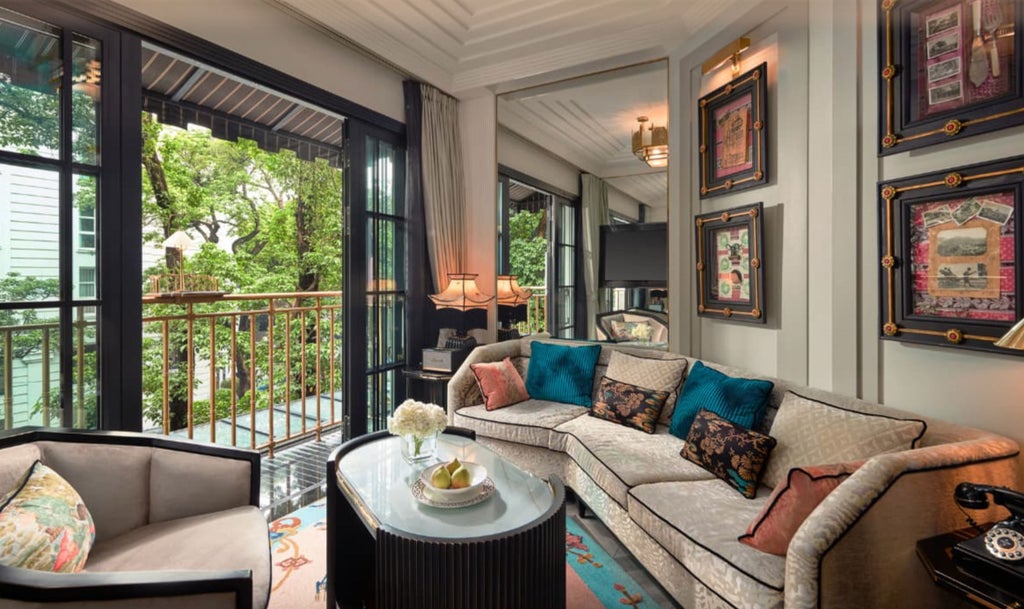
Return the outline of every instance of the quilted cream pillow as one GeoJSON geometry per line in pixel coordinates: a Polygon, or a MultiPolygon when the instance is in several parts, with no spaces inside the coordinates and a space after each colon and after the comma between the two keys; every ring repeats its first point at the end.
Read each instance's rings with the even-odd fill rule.
{"type": "Polygon", "coordinates": [[[667,391],[669,395],[657,422],[666,426],[670,424],[678,393],[686,372],[687,362],[686,358],[660,359],[639,357],[613,350],[604,377],[650,390],[667,391]]]}
{"type": "Polygon", "coordinates": [[[924,434],[927,423],[914,419],[901,419],[885,415],[858,412],[798,395],[787,391],[769,432],[778,442],[768,463],[763,482],[773,488],[784,482],[791,468],[865,460],[880,454],[911,449],[924,434]]]}
{"type": "Polygon", "coordinates": [[[82,570],[95,537],[94,523],[80,496],[71,485],[52,469],[37,460],[11,492],[0,499],[0,564],[39,571],[73,573],[82,570]]]}

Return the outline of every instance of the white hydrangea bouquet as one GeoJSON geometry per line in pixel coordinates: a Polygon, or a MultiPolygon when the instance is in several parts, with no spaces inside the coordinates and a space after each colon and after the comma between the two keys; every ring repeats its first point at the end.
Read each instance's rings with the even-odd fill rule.
{"type": "Polygon", "coordinates": [[[445,410],[436,404],[430,404],[408,399],[395,410],[393,415],[387,418],[387,428],[390,433],[403,438],[402,454],[408,462],[419,461],[432,457],[436,449],[436,439],[438,434],[444,430],[447,424],[447,416],[445,410]]]}

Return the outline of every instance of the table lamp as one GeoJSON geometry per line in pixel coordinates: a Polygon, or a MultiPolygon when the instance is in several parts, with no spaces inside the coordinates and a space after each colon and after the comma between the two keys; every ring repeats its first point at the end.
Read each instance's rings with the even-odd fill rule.
{"type": "Polygon", "coordinates": [[[468,273],[454,273],[449,275],[449,282],[447,286],[441,293],[428,295],[429,299],[434,303],[438,310],[443,309],[453,309],[461,312],[457,340],[466,340],[465,313],[470,310],[479,309],[486,310],[494,297],[482,293],[476,284],[475,280],[478,274],[468,273]]]}
{"type": "Polygon", "coordinates": [[[496,286],[499,319],[504,323],[508,325],[498,329],[499,340],[505,340],[519,338],[518,332],[513,329],[514,323],[526,320],[526,306],[532,295],[531,291],[522,288],[517,284],[517,275],[498,275],[496,286]]]}
{"type": "Polygon", "coordinates": [[[163,246],[168,249],[173,249],[178,251],[178,272],[176,292],[186,292],[186,286],[184,268],[185,251],[195,244],[185,231],[179,230],[164,240],[163,246]]]}

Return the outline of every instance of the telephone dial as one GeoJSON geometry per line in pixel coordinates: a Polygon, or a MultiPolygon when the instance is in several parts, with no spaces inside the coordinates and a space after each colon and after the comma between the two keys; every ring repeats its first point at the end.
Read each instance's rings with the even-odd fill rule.
{"type": "Polygon", "coordinates": [[[1008,508],[1011,518],[997,523],[983,535],[957,544],[953,551],[959,567],[963,570],[982,577],[997,585],[1001,584],[1019,590],[1024,584],[1024,494],[1005,488],[964,482],[957,486],[954,495],[956,503],[966,509],[984,509],[989,507],[989,496],[994,504],[1008,508]]]}

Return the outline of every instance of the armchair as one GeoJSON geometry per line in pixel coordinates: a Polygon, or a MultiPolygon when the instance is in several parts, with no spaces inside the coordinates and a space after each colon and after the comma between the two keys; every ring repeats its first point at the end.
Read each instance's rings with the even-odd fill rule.
{"type": "Polygon", "coordinates": [[[145,434],[116,432],[59,430],[31,428],[0,433],[0,496],[5,495],[37,458],[62,476],[77,490],[94,519],[97,536],[82,573],[62,574],[0,566],[0,608],[45,608],[68,602],[81,609],[124,607],[211,609],[265,609],[270,593],[270,555],[267,523],[259,509],[260,458],[257,452],[201,444],[145,434]]]}

